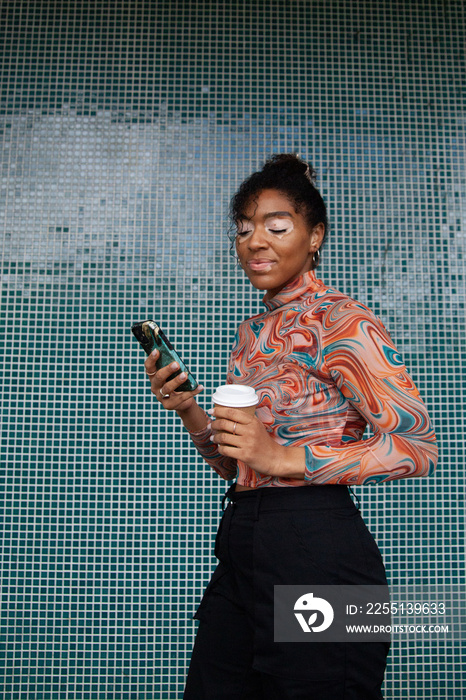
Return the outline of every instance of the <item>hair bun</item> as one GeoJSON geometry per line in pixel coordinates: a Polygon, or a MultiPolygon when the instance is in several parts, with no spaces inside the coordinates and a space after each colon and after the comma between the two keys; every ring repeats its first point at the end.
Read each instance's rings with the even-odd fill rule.
{"type": "Polygon", "coordinates": [[[287,153],[283,154],[277,154],[270,157],[265,163],[262,169],[263,173],[273,170],[279,169],[283,172],[287,172],[287,174],[297,176],[305,176],[308,181],[314,186],[316,185],[317,174],[315,170],[305,161],[300,158],[299,155],[292,153],[287,153]]]}

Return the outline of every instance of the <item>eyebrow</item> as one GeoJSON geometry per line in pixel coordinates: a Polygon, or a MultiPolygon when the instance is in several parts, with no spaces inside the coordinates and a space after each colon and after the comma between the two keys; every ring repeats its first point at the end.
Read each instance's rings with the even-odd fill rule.
{"type": "Polygon", "coordinates": [[[284,211],[278,211],[276,212],[271,212],[265,215],[264,218],[269,218],[277,216],[286,216],[292,218],[292,214],[288,212],[284,211]]]}
{"type": "MultiPolygon", "coordinates": [[[[271,212],[264,215],[263,219],[274,218],[272,217],[279,216],[285,216],[291,218],[293,218],[291,213],[286,211],[278,211],[274,212],[271,212]]],[[[248,219],[248,218],[243,216],[240,220],[243,221],[249,221],[252,219],[248,219]]]]}

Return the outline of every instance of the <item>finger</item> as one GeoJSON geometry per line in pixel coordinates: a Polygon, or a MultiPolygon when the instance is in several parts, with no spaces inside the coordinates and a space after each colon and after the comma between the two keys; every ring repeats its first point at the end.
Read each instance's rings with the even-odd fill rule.
{"type": "Polygon", "coordinates": [[[166,408],[171,409],[176,408],[179,403],[179,398],[177,394],[170,393],[164,392],[163,388],[156,388],[153,392],[160,403],[166,408]]]}
{"type": "Polygon", "coordinates": [[[238,448],[228,445],[218,445],[217,449],[219,453],[223,456],[229,457],[234,459],[238,459],[238,454],[237,450],[238,448]]]}
{"type": "Polygon", "coordinates": [[[204,389],[203,385],[199,384],[193,391],[176,391],[176,388],[186,380],[186,376],[183,381],[181,378],[180,382],[175,384],[175,379],[167,384],[160,385],[160,383],[155,383],[151,388],[152,393],[156,395],[159,399],[161,395],[167,398],[168,396],[175,397],[181,397],[183,401],[185,401],[201,393],[204,389]]]}
{"type": "Polygon", "coordinates": [[[212,429],[215,431],[231,433],[232,435],[236,435],[240,434],[241,429],[241,425],[246,425],[233,421],[224,419],[220,419],[216,418],[216,419],[212,421],[212,429]]]}
{"type": "Polygon", "coordinates": [[[146,373],[152,373],[156,371],[156,363],[159,354],[157,350],[155,350],[147,357],[144,363],[145,367],[146,373]]]}
{"type": "Polygon", "coordinates": [[[222,446],[228,446],[237,449],[242,447],[242,441],[239,436],[235,435],[231,433],[223,432],[215,432],[210,438],[211,442],[215,443],[222,446]]]}
{"type": "Polygon", "coordinates": [[[165,387],[156,386],[151,388],[152,393],[154,393],[157,399],[167,408],[177,408],[185,402],[201,393],[204,389],[204,385],[199,385],[196,389],[192,391],[176,392],[178,391],[167,392],[165,387]]]}
{"type": "Polygon", "coordinates": [[[216,406],[212,409],[210,409],[206,412],[215,417],[215,419],[226,419],[232,422],[236,422],[239,424],[246,424],[250,423],[254,416],[245,412],[245,411],[239,409],[231,408],[220,406],[216,406]]]}
{"type": "Polygon", "coordinates": [[[157,372],[161,382],[165,382],[175,371],[179,369],[179,363],[173,362],[168,365],[163,366],[158,368],[157,372]]]}
{"type": "MultiPolygon", "coordinates": [[[[158,373],[158,377],[159,381],[162,385],[164,393],[170,393],[174,392],[185,382],[187,378],[187,374],[183,372],[169,381],[163,382],[162,384],[162,377],[160,373],[158,373]]],[[[173,368],[170,373],[173,374],[173,368]]]]}

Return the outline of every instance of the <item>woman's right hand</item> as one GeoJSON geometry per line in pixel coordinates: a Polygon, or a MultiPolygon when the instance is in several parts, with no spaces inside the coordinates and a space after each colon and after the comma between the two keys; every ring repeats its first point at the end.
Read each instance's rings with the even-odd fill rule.
{"type": "Polygon", "coordinates": [[[156,349],[145,359],[145,371],[149,378],[151,385],[151,391],[166,410],[174,410],[184,412],[188,411],[196,405],[195,396],[203,390],[203,386],[199,385],[194,391],[189,391],[177,392],[176,389],[187,379],[186,374],[182,373],[171,380],[167,382],[168,378],[180,367],[177,363],[172,363],[157,370],[155,363],[160,353],[156,349]]]}

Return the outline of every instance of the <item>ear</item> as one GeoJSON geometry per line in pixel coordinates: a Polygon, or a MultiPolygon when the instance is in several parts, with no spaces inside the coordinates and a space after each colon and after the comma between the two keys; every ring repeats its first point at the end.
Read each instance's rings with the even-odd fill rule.
{"type": "Polygon", "coordinates": [[[310,243],[309,250],[313,253],[320,248],[325,232],[325,228],[324,224],[320,221],[312,230],[310,236],[310,243]]]}

